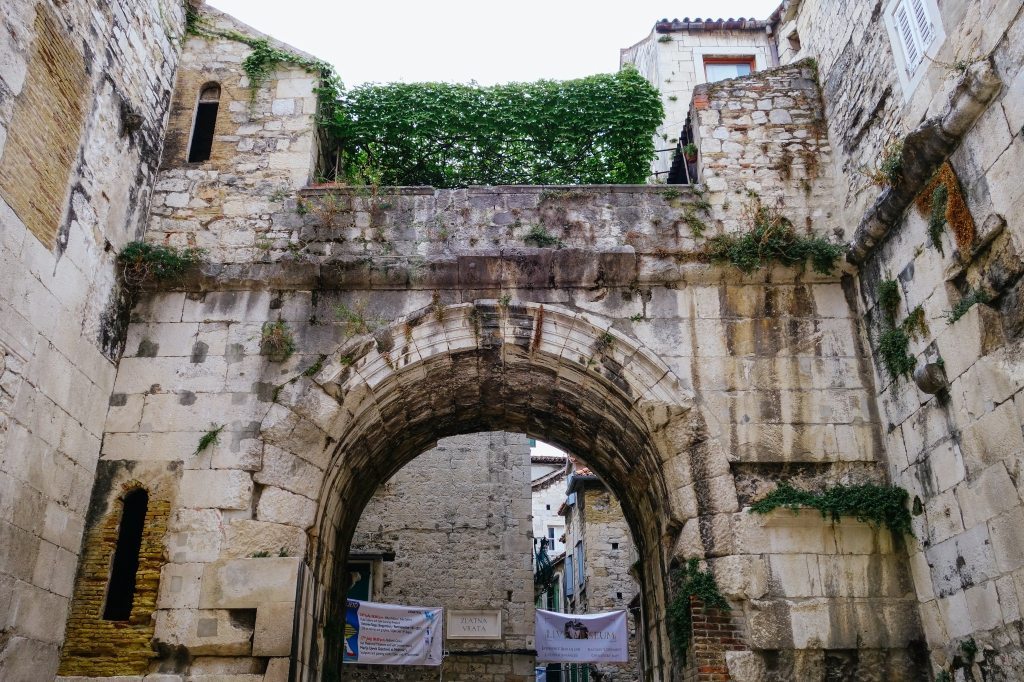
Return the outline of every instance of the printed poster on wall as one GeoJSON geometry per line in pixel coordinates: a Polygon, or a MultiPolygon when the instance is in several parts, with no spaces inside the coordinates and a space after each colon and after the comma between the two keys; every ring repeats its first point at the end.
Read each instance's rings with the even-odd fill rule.
{"type": "Polygon", "coordinates": [[[536,625],[535,636],[538,661],[557,663],[561,662],[576,663],[628,663],[627,618],[625,610],[596,614],[565,614],[536,609],[536,625]]]}
{"type": "Polygon", "coordinates": [[[443,609],[402,606],[354,600],[348,600],[344,626],[344,663],[439,666],[443,660],[441,628],[443,609]]]}

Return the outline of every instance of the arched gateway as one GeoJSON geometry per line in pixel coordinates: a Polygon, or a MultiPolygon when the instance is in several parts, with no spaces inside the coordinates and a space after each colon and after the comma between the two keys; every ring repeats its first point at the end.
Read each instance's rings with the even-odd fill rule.
{"type": "MultiPolygon", "coordinates": [[[[846,483],[878,487],[928,429],[891,431],[914,411],[912,391],[891,402],[877,395],[897,390],[870,353],[879,331],[869,304],[875,281],[837,262],[815,270],[789,258],[777,263],[744,252],[719,263],[717,246],[750,244],[766,218],[824,240],[845,224],[834,213],[832,163],[812,71],[800,63],[766,74],[772,84],[804,104],[757,124],[729,119],[731,89],[709,91],[694,133],[704,137],[705,187],[631,185],[470,187],[466,188],[308,186],[319,167],[315,81],[303,68],[282,65],[253,95],[243,68],[252,47],[231,39],[211,41],[194,36],[186,42],[144,241],[206,249],[204,261],[177,279],[144,281],[102,331],[119,361],[88,410],[100,442],[94,484],[83,525],[66,534],[85,538],[61,654],[60,675],[97,677],[154,673],[253,682],[329,680],[338,677],[346,553],[360,514],[377,487],[442,437],[485,430],[519,431],[580,454],[620,500],[640,557],[644,682],[843,678],[850,670],[909,680],[923,669],[921,602],[932,598],[918,541],[845,517],[840,524],[810,513],[751,514],[751,506],[784,483],[818,493],[846,483]],[[130,491],[148,495],[128,620],[103,619],[109,568],[130,491]],[[701,558],[733,611],[701,620],[670,642],[669,613],[686,612],[688,594],[671,586],[674,565],[701,558]],[[207,162],[188,161],[197,98],[208,83],[220,83],[216,133],[207,162]],[[729,146],[744,150],[735,164],[725,152],[729,146]]],[[[56,540],[62,517],[46,516],[47,536],[56,540]]]]}
{"type": "Polygon", "coordinates": [[[661,679],[670,659],[665,621],[666,575],[680,529],[705,501],[693,479],[706,480],[706,471],[728,472],[726,457],[705,427],[704,416],[690,389],[662,362],[640,343],[583,314],[552,305],[486,300],[451,306],[431,305],[341,347],[314,377],[297,379],[282,392],[261,426],[263,441],[306,460],[315,449],[328,464],[320,489],[313,542],[308,551],[311,573],[301,598],[306,621],[295,643],[296,664],[321,670],[325,679],[332,679],[340,664],[340,618],[347,583],[339,580],[355,525],[374,491],[398,470],[442,437],[485,430],[517,430],[581,453],[618,496],[639,548],[649,679],[661,679]]]}

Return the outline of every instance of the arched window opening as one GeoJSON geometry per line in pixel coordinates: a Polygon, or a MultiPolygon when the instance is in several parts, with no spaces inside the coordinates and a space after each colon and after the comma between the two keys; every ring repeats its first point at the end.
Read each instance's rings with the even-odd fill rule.
{"type": "Polygon", "coordinates": [[[189,163],[206,161],[210,158],[219,103],[220,93],[220,86],[215,83],[209,83],[202,88],[195,114],[188,159],[189,163]]]}
{"type": "Polygon", "coordinates": [[[118,535],[107,592],[103,616],[103,620],[122,621],[130,619],[134,599],[142,536],[148,504],[148,493],[140,488],[125,494],[118,535]]]}

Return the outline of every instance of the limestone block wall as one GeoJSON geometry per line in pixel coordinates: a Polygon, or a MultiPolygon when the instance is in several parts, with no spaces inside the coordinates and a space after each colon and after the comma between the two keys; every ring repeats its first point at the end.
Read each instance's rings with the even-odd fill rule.
{"type": "MultiPolygon", "coordinates": [[[[877,169],[887,144],[904,136],[925,119],[940,113],[959,73],[952,65],[957,61],[971,62],[990,56],[1010,67],[1002,74],[1009,77],[1017,70],[1012,67],[1019,59],[1014,46],[1019,43],[1019,2],[937,2],[936,6],[945,38],[935,44],[924,61],[924,74],[916,88],[908,92],[901,84],[897,70],[897,61],[884,18],[892,3],[814,0],[800,3],[792,22],[800,37],[801,48],[789,59],[815,58],[818,63],[830,139],[833,147],[837,185],[836,204],[843,213],[844,221],[855,224],[877,194],[871,190],[872,181],[862,171],[877,169]]],[[[784,34],[792,28],[785,26],[779,32],[784,34]]],[[[1013,79],[1003,79],[1009,89],[1013,79]]]]}
{"type": "Polygon", "coordinates": [[[142,234],[156,170],[184,22],[181,2],[37,2],[18,0],[5,4],[0,23],[0,265],[0,579],[0,679],[46,679],[56,672],[100,447],[107,405],[114,379],[118,339],[114,255],[126,242],[142,234]]]}
{"type": "Polygon", "coordinates": [[[635,559],[635,549],[619,503],[609,491],[590,490],[585,496],[584,521],[582,538],[584,545],[588,595],[587,604],[591,612],[626,608],[637,591],[635,579],[630,575],[630,568],[635,559]]]}
{"type": "Polygon", "coordinates": [[[114,389],[100,461],[111,466],[172,468],[180,472],[173,506],[164,535],[159,597],[150,613],[152,671],[252,675],[274,681],[287,674],[298,567],[307,547],[306,530],[312,523],[324,454],[310,449],[301,462],[257,438],[259,425],[273,401],[278,380],[292,368],[313,364],[319,347],[306,336],[300,353],[283,363],[272,363],[261,352],[262,321],[281,318],[296,326],[310,317],[309,295],[240,293],[205,303],[194,296],[187,304],[183,293],[154,296],[136,308],[114,389]],[[200,451],[203,435],[220,428],[217,440],[200,451]]]}
{"type": "MultiPolygon", "coordinates": [[[[435,304],[504,296],[574,310],[651,349],[697,393],[709,417],[707,437],[720,440],[724,457],[703,459],[711,469],[679,474],[702,481],[698,497],[713,515],[686,523],[675,555],[727,557],[737,552],[732,538],[749,517],[741,508],[782,478],[817,487],[840,482],[880,481],[881,440],[871,398],[871,368],[851,306],[852,282],[811,278],[791,270],[772,270],[772,282],[745,281],[725,268],[675,265],[691,279],[668,282],[666,272],[647,270],[642,257],[629,253],[626,263],[607,259],[602,280],[595,262],[575,284],[550,287],[553,271],[581,277],[578,265],[589,262],[578,250],[510,250],[504,257],[485,253],[431,261],[423,283],[374,284],[382,270],[347,269],[350,285],[336,290],[336,266],[301,263],[256,264],[262,281],[241,291],[227,282],[254,281],[240,269],[207,268],[178,292],[152,293],[136,308],[114,392],[103,450],[103,459],[181,462],[182,480],[166,543],[169,560],[163,575],[191,575],[217,583],[221,571],[264,566],[304,555],[331,444],[312,430],[307,450],[284,451],[279,436],[269,442],[257,437],[258,427],[279,405],[274,401],[323,356],[334,353],[352,332],[348,315],[338,315],[341,304],[374,325],[435,304]],[[290,323],[299,353],[281,363],[259,353],[262,322],[280,318],[290,323]],[[223,424],[219,443],[202,453],[194,452],[204,431],[223,424]],[[249,557],[287,547],[288,559],[249,557]],[[472,280],[440,279],[439,273],[452,273],[452,265],[472,280]]],[[[259,594],[244,602],[200,599],[200,592],[188,592],[157,614],[155,642],[190,648],[203,645],[197,626],[223,609],[264,609],[259,594]],[[172,610],[193,614],[195,630],[171,628],[172,610]]],[[[727,595],[738,600],[758,598],[750,607],[776,613],[774,648],[819,647],[818,641],[791,639],[790,631],[801,629],[800,612],[784,608],[786,587],[764,601],[753,586],[757,573],[740,572],[727,595]]],[[[776,553],[834,554],[820,542],[801,540],[783,548],[761,547],[750,552],[768,564],[776,553]]],[[[218,654],[268,665],[275,661],[242,644],[253,632],[241,621],[237,640],[218,654]]],[[[842,582],[817,598],[820,609],[854,596],[842,582]]],[[[696,516],[698,498],[672,491],[683,519],[696,516]]],[[[524,193],[518,188],[488,190],[489,203],[524,193]]],[[[881,639],[883,631],[873,617],[852,621],[881,639]]],[[[871,603],[871,613],[901,609],[880,597],[871,603]]],[[[410,195],[400,194],[394,197],[396,211],[410,195]]],[[[887,555],[886,545],[864,554],[887,555]]],[[[190,670],[205,670],[198,655],[190,670]]],[[[810,515],[801,515],[801,523],[816,523],[810,515]]],[[[734,570],[727,560],[720,574],[734,570]]]]}
{"type": "MultiPolygon", "coordinates": [[[[352,552],[395,553],[394,561],[382,561],[372,600],[390,603],[443,607],[447,609],[499,609],[503,616],[503,638],[499,641],[446,640],[445,647],[449,653],[440,672],[449,680],[532,680],[535,659],[530,655],[494,653],[473,656],[472,651],[532,649],[534,624],[531,526],[530,522],[529,445],[525,435],[495,432],[444,438],[435,448],[422,454],[379,489],[361,516],[352,545],[352,552]]],[[[439,676],[436,669],[361,666],[345,672],[345,679],[434,680],[439,676]]]]}
{"type": "Polygon", "coordinates": [[[716,665],[724,663],[736,679],[914,679],[927,667],[913,588],[906,562],[903,538],[893,538],[890,532],[846,517],[836,524],[810,509],[799,513],[783,510],[762,517],[743,510],[733,517],[731,546],[721,548],[723,557],[711,561],[721,591],[732,601],[734,617],[730,621],[745,624],[745,638],[740,648],[733,641],[718,642],[716,665]]]}
{"type": "Polygon", "coordinates": [[[830,171],[831,154],[815,67],[812,63],[801,63],[770,69],[750,76],[697,86],[693,94],[693,123],[703,181],[710,195],[710,201],[722,212],[725,229],[730,232],[749,226],[744,212],[749,212],[753,200],[778,209],[801,231],[834,237],[848,236],[838,215],[832,209],[833,183],[830,171]]]}
{"type": "MultiPolygon", "coordinates": [[[[659,22],[647,37],[634,45],[620,51],[620,65],[632,64],[660,91],[666,116],[655,137],[656,149],[674,148],[690,112],[690,100],[696,86],[707,82],[704,58],[727,57],[751,57],[755,61],[755,70],[760,71],[776,65],[771,53],[770,38],[762,21],[739,22],[747,28],[717,29],[713,21],[704,22],[699,19],[693,22],[659,22]]],[[[659,152],[651,171],[668,171],[672,163],[673,151],[659,152]]],[[[665,175],[656,176],[663,182],[665,175]]]]}
{"type": "MultiPolygon", "coordinates": [[[[184,45],[171,107],[164,154],[162,158],[150,218],[149,238],[176,246],[195,246],[206,249],[211,260],[254,259],[280,235],[274,233],[271,218],[292,191],[312,181],[317,150],[316,116],[318,75],[286,63],[277,64],[264,83],[253,89],[241,65],[253,49],[245,43],[225,38],[189,36],[184,45]],[[187,162],[197,102],[202,88],[211,82],[220,85],[220,96],[210,160],[202,162],[187,162]]],[[[213,8],[203,8],[203,18],[210,30],[268,39],[274,48],[306,57],[296,49],[273,40],[213,8]]]]}
{"type": "MultiPolygon", "coordinates": [[[[950,166],[967,211],[958,213],[957,233],[948,224],[939,228],[940,251],[928,236],[928,216],[912,205],[892,222],[888,237],[869,254],[860,271],[860,290],[876,364],[876,381],[892,480],[911,491],[918,514],[910,552],[916,593],[934,668],[949,670],[957,656],[978,676],[1014,675],[1022,666],[1019,574],[1024,563],[1020,550],[1021,496],[1017,481],[1022,435],[1020,336],[1022,224],[1019,218],[1024,201],[1016,170],[1024,157],[1024,89],[1024,61],[1019,50],[1024,29],[1019,3],[938,3],[939,15],[946,36],[936,47],[918,87],[908,91],[899,80],[882,17],[869,3],[854,3],[849,18],[836,16],[829,2],[804,2],[795,18],[804,54],[817,56],[838,171],[837,195],[849,222],[855,223],[880,192],[855,171],[858,166],[874,166],[886,142],[903,137],[925,117],[941,116],[950,110],[947,94],[970,76],[948,66],[955,60],[970,62],[967,71],[982,69],[985,56],[1002,85],[950,157],[950,166]],[[880,334],[890,325],[878,303],[881,280],[896,280],[901,299],[893,321],[899,326],[919,307],[925,324],[908,342],[918,370],[936,363],[949,386],[935,393],[926,393],[908,377],[892,378],[879,352],[880,334]],[[981,289],[990,300],[951,322],[951,309],[967,295],[981,289]],[[960,643],[973,640],[982,652],[967,661],[960,643]]],[[[911,196],[926,189],[923,185],[902,189],[911,196]]]]}

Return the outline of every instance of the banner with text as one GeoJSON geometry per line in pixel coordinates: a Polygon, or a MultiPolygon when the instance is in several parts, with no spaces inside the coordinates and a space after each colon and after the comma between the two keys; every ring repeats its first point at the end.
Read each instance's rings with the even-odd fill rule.
{"type": "Polygon", "coordinates": [[[439,666],[442,661],[442,608],[425,608],[348,600],[344,628],[344,663],[439,666]]]}
{"type": "Polygon", "coordinates": [[[609,663],[628,662],[627,617],[625,610],[596,614],[565,614],[536,609],[536,628],[535,633],[537,660],[545,662],[594,663],[609,663]]]}

